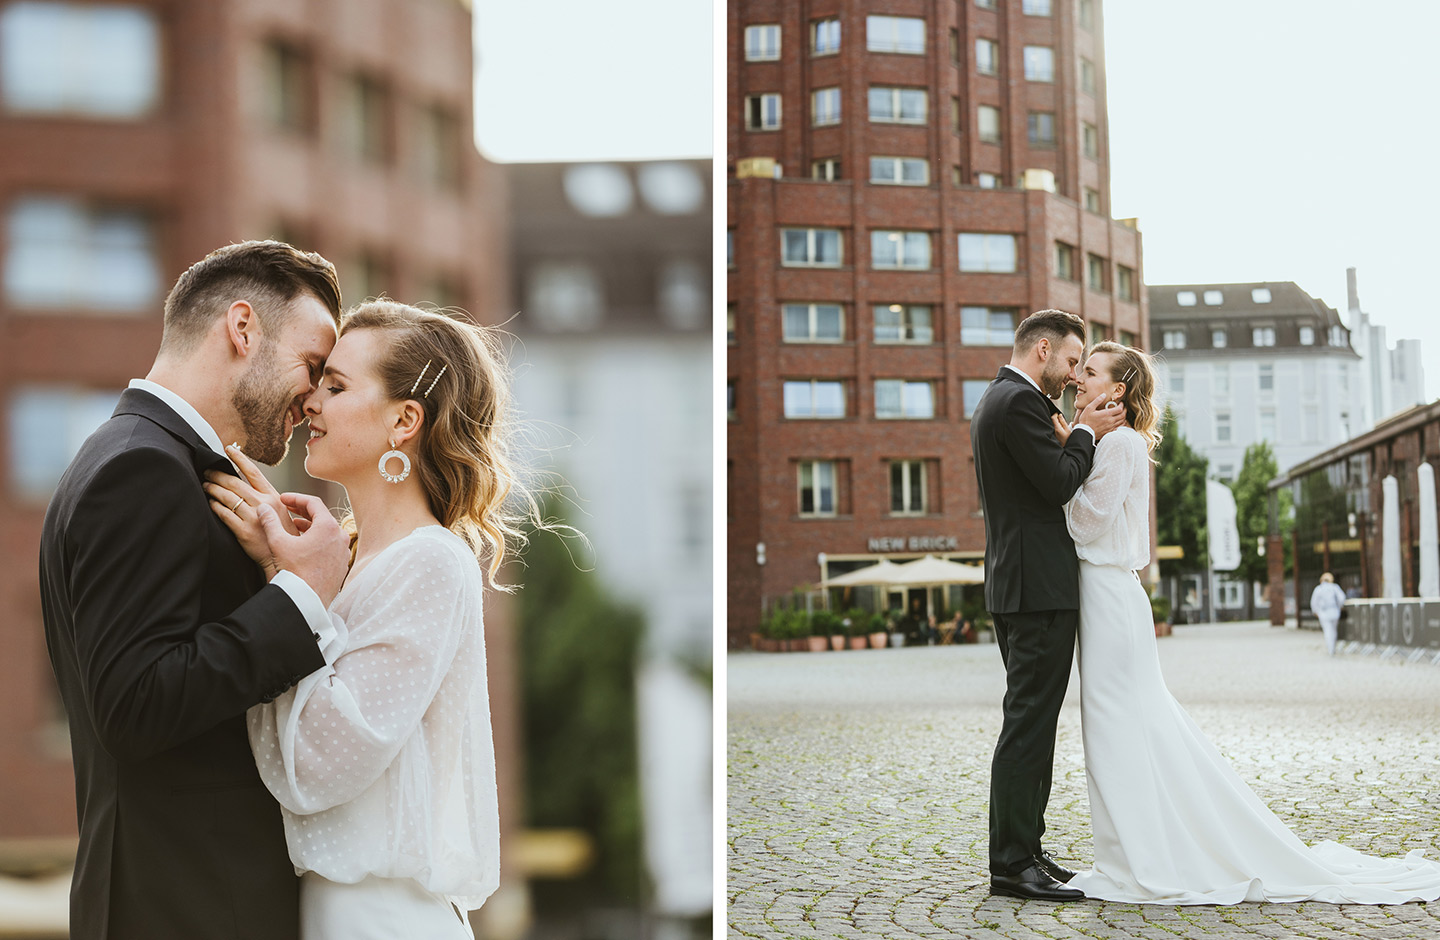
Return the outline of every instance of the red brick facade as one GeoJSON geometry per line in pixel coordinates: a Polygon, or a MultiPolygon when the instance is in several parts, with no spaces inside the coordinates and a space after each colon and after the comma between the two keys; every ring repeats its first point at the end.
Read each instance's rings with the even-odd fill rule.
{"type": "Polygon", "coordinates": [[[884,556],[902,560],[932,551],[959,559],[982,556],[984,539],[969,443],[962,383],[991,379],[1010,354],[1008,339],[994,346],[962,343],[962,306],[1012,308],[1020,316],[1049,306],[1077,312],[1111,337],[1140,345],[1148,335],[1138,230],[1110,219],[1102,22],[1099,0],[1087,5],[1089,21],[1081,26],[1076,0],[1054,0],[1051,15],[1023,14],[1021,0],[997,0],[991,10],[968,0],[781,3],[776,0],[730,0],[728,32],[728,225],[734,245],[727,294],[735,322],[726,375],[735,392],[727,455],[729,644],[742,646],[771,600],[820,581],[819,554],[851,561],[884,556]],[[846,388],[843,418],[786,419],[782,398],[785,380],[840,379],[846,388]],[[872,229],[928,232],[932,251],[928,270],[876,270],[871,262],[872,229]],[[839,342],[797,342],[783,337],[783,303],[841,303],[844,329],[839,342]],[[930,305],[934,341],[922,344],[876,343],[872,309],[890,303],[930,305]],[[782,228],[840,229],[844,254],[836,267],[793,267],[782,260],[782,228]],[[934,418],[875,418],[877,378],[933,382],[934,418]],[[960,233],[1013,234],[1017,253],[1013,273],[961,272],[958,242],[960,233]],[[838,481],[834,516],[801,516],[797,461],[834,461],[838,481]],[[867,15],[924,19],[924,54],[867,51],[867,15]],[[873,85],[926,90],[925,123],[904,124],[869,121],[868,92],[873,85]],[[893,460],[925,460],[927,501],[922,515],[891,515],[889,462],[893,460]],[[928,163],[928,185],[870,183],[870,155],[921,158],[928,163]],[[780,129],[747,131],[746,96],[780,93],[780,129]],[[746,26],[780,25],[778,61],[746,61],[746,26]],[[840,123],[812,127],[812,92],[839,87],[840,123]],[[1028,81],[1023,70],[1026,45],[1052,49],[1053,81],[1028,81]],[[841,40],[837,53],[812,55],[813,24],[838,17],[841,40]],[[1000,143],[981,142],[976,114],[980,105],[1000,108],[1000,143]],[[1055,144],[1029,144],[1029,112],[1053,115],[1055,144]],[[979,74],[975,40],[997,42],[996,75],[979,74]],[[1019,188],[1026,169],[1053,172],[1056,192],[1019,188]],[[841,176],[832,181],[810,179],[812,161],[838,156],[841,176]],[[779,178],[751,177],[754,157],[772,157],[781,167],[779,178]],[[1057,242],[1074,247],[1071,278],[1057,270],[1057,242]],[[979,173],[996,174],[1001,189],[976,186],[979,173]],[[1086,156],[1085,125],[1094,127],[1095,157],[1086,156]],[[1088,285],[1093,254],[1101,286],[1088,285]],[[1128,272],[1128,300],[1119,287],[1122,265],[1128,272]],[[1082,58],[1090,89],[1082,89],[1082,58]]]}

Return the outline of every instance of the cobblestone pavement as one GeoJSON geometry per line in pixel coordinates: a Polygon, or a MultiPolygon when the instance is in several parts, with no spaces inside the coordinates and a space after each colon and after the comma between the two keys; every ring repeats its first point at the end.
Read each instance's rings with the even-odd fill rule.
{"type": "MultiPolygon", "coordinates": [[[[1440,903],[1395,906],[1246,904],[1227,907],[1028,902],[989,896],[986,860],[989,761],[1000,725],[1004,678],[997,646],[974,646],[786,654],[735,653],[728,656],[728,934],[730,938],[1156,938],[1440,938],[1440,903]]],[[[1440,667],[1372,656],[1326,656],[1320,634],[1250,623],[1180,627],[1159,645],[1169,688],[1263,800],[1308,844],[1328,837],[1371,854],[1394,855],[1418,848],[1440,859],[1440,667]]],[[[1079,720],[1078,679],[1073,676],[1060,723],[1046,845],[1057,857],[1087,868],[1093,862],[1079,720]]]]}

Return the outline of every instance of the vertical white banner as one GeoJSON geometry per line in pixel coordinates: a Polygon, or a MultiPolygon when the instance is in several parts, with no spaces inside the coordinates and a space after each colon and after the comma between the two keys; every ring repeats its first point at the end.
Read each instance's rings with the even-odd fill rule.
{"type": "Polygon", "coordinates": [[[1212,479],[1206,481],[1207,509],[1208,549],[1211,567],[1215,571],[1233,571],[1239,566],[1241,559],[1236,505],[1232,491],[1222,482],[1212,479]]]}
{"type": "Polygon", "coordinates": [[[1434,468],[1427,462],[1422,462],[1417,469],[1418,483],[1419,529],[1419,556],[1420,572],[1418,592],[1421,597],[1440,597],[1440,539],[1437,535],[1437,509],[1434,468]]]}
{"type": "Polygon", "coordinates": [[[1387,475],[1382,482],[1382,589],[1381,596],[1387,598],[1400,598],[1403,594],[1401,571],[1401,547],[1399,519],[1398,479],[1393,475],[1387,475]]]}

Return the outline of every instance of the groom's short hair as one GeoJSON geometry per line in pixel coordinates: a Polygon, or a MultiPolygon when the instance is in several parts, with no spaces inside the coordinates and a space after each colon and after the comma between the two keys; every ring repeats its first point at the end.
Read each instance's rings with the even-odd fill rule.
{"type": "Polygon", "coordinates": [[[214,251],[185,271],[173,286],[164,304],[164,325],[161,350],[183,355],[193,350],[215,322],[236,300],[247,300],[257,312],[264,335],[275,339],[290,317],[292,302],[303,293],[311,293],[326,306],[338,327],[341,311],[341,294],[334,265],[318,253],[303,251],[281,241],[254,240],[228,245],[214,251]]]}
{"type": "Polygon", "coordinates": [[[1085,325],[1083,319],[1075,314],[1056,309],[1046,309],[1034,313],[1024,319],[1016,329],[1013,350],[1017,354],[1028,353],[1041,338],[1049,339],[1053,346],[1069,334],[1077,336],[1083,345],[1085,341],[1085,325]]]}

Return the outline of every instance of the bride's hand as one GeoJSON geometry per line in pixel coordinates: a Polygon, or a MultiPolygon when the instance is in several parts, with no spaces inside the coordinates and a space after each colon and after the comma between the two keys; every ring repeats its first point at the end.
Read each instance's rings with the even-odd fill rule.
{"type": "Polygon", "coordinates": [[[1052,417],[1052,423],[1056,437],[1061,445],[1065,445],[1072,431],[1071,427],[1062,414],[1054,414],[1052,417]]]}
{"type": "Polygon", "coordinates": [[[271,506],[288,534],[297,535],[304,530],[299,528],[282,501],[280,495],[254,462],[249,459],[238,447],[231,445],[226,447],[226,453],[243,476],[242,478],[216,471],[206,471],[206,480],[229,493],[229,498],[225,498],[225,493],[219,494],[227,506],[235,507],[235,497],[241,497],[251,508],[257,508],[262,502],[271,506]]]}
{"type": "Polygon", "coordinates": [[[262,503],[270,506],[289,534],[297,535],[309,527],[297,525],[275,489],[252,462],[233,446],[227,448],[227,453],[240,471],[245,475],[245,479],[217,471],[206,471],[203,485],[213,511],[232,532],[248,555],[265,569],[267,577],[272,577],[279,568],[260,522],[258,508],[262,503]]]}

